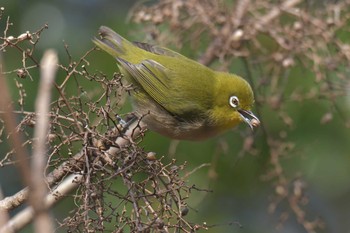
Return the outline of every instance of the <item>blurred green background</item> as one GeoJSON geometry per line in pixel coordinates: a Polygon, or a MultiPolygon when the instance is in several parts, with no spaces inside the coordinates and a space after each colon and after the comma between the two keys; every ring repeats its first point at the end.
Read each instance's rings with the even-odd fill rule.
{"type": "MultiPolygon", "coordinates": [[[[273,214],[268,213],[269,206],[276,196],[276,180],[264,181],[264,176],[271,167],[270,160],[271,152],[268,147],[269,143],[261,128],[254,132],[255,146],[260,153],[241,153],[244,137],[251,134],[244,124],[222,136],[203,142],[175,142],[149,131],[142,145],[146,151],[155,151],[158,157],[165,156],[168,160],[175,158],[181,163],[188,161],[187,170],[191,170],[204,163],[211,163],[213,167],[204,167],[193,174],[188,182],[204,189],[209,189],[214,192],[199,192],[192,195],[189,202],[191,208],[189,219],[194,222],[205,222],[209,225],[219,225],[206,231],[209,232],[270,233],[274,232],[293,233],[306,232],[290,211],[287,200],[282,200],[273,214]],[[288,219],[284,222],[282,227],[278,227],[284,213],[288,213],[288,219]]],[[[303,207],[306,213],[305,218],[310,220],[320,218],[325,222],[324,229],[317,232],[341,233],[350,232],[350,158],[350,130],[345,127],[343,119],[334,112],[332,120],[326,124],[320,124],[320,120],[332,107],[327,100],[311,101],[295,102],[286,105],[285,111],[294,120],[293,129],[288,129],[288,140],[294,143],[293,149],[287,152],[287,156],[280,158],[287,180],[292,184],[302,178],[308,202],[303,207]]],[[[5,9],[6,14],[14,24],[9,34],[18,35],[28,30],[33,32],[47,22],[50,28],[43,33],[36,54],[38,59],[46,48],[55,48],[59,53],[62,64],[67,58],[62,41],[67,44],[73,57],[78,58],[93,46],[91,39],[95,36],[100,25],[109,26],[131,40],[144,40],[146,36],[142,30],[142,25],[136,25],[127,20],[129,11],[137,1],[125,0],[112,1],[106,0],[25,1],[15,0],[0,3],[5,9]]],[[[284,139],[285,126],[270,106],[259,106],[261,119],[266,131],[278,138],[284,139]]],[[[20,190],[20,181],[14,169],[0,168],[0,183],[5,196],[20,190]]],[[[307,77],[313,75],[296,66],[290,73],[291,78],[288,84],[289,89],[311,85],[307,77]],[[299,79],[302,75],[304,80],[299,79]]],[[[93,66],[111,75],[116,69],[114,60],[105,53],[96,55],[93,66]]],[[[65,206],[59,204],[54,214],[61,219],[67,216],[67,212],[73,208],[70,201],[65,201],[65,206]]],[[[8,71],[16,67],[11,56],[16,56],[10,53],[2,55],[8,71]]],[[[349,120],[349,99],[343,98],[339,105],[349,120]]],[[[244,77],[247,75],[245,69],[239,64],[230,70],[244,77]]],[[[29,89],[28,94],[34,97],[37,84],[28,80],[29,89]]],[[[128,103],[121,111],[126,112],[131,109],[128,103]]],[[[0,31],[3,31],[5,21],[1,20],[0,31]]],[[[193,59],[198,58],[198,51],[192,54],[193,59]]],[[[27,110],[32,110],[33,104],[29,102],[27,110]]],[[[22,232],[31,232],[30,227],[22,232]]],[[[186,50],[187,55],[192,56],[186,50]]]]}

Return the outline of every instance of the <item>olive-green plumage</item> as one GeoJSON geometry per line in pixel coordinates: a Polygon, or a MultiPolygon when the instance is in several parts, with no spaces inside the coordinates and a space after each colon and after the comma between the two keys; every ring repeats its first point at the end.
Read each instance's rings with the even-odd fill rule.
{"type": "Polygon", "coordinates": [[[254,101],[252,89],[246,81],[237,75],[214,71],[184,56],[169,49],[138,42],[131,43],[109,28],[102,26],[99,31],[101,38],[93,40],[96,45],[116,58],[120,70],[128,81],[137,88],[133,94],[134,104],[138,116],[144,115],[144,121],[150,129],[169,137],[177,139],[198,140],[214,136],[233,127],[243,120],[251,126],[259,125],[259,120],[249,111],[254,101]]]}

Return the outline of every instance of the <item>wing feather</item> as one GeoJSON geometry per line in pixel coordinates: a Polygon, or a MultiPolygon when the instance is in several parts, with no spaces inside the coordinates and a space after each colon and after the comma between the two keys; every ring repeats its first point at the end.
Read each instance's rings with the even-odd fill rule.
{"type": "Polygon", "coordinates": [[[158,104],[172,115],[176,117],[178,120],[197,119],[202,117],[205,109],[183,93],[176,89],[173,82],[175,78],[173,72],[154,60],[149,59],[145,60],[138,64],[133,64],[118,57],[117,59],[120,65],[130,74],[132,81],[138,86],[158,104]]]}
{"type": "Polygon", "coordinates": [[[166,72],[166,68],[157,62],[153,60],[145,60],[138,64],[133,64],[126,61],[120,58],[116,58],[121,66],[128,71],[132,77],[133,81],[134,81],[153,99],[160,105],[164,107],[165,106],[170,94],[170,90],[169,87],[170,81],[166,72]]]}

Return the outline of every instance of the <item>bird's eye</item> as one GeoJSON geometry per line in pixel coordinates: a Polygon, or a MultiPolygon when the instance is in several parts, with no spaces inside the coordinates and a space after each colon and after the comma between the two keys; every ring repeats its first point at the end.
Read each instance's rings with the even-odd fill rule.
{"type": "Polygon", "coordinates": [[[231,96],[229,100],[229,104],[234,108],[238,107],[239,103],[239,101],[238,97],[234,96],[231,96]]]}

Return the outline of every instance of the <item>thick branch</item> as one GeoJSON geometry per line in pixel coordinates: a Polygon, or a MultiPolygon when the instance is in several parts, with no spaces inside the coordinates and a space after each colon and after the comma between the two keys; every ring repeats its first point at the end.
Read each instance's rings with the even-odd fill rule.
{"type": "Polygon", "coordinates": [[[51,99],[51,89],[53,85],[57,69],[58,60],[57,55],[53,50],[49,50],[45,52],[40,65],[41,69],[41,76],[39,89],[35,107],[36,107],[37,123],[35,127],[34,137],[36,140],[34,141],[33,156],[31,173],[30,196],[30,202],[35,212],[35,232],[41,233],[52,232],[54,231],[53,222],[49,215],[45,206],[45,197],[47,194],[47,188],[44,176],[47,159],[47,141],[49,130],[49,115],[51,99]]]}

